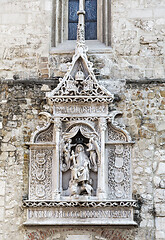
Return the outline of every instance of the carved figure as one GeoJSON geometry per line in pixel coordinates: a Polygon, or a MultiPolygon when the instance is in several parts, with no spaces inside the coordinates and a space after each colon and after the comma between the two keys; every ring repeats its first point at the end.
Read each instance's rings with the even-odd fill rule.
{"type": "Polygon", "coordinates": [[[86,183],[83,183],[82,187],[81,188],[81,192],[83,192],[85,190],[89,196],[91,196],[93,189],[90,184],[86,183]]]}
{"type": "Polygon", "coordinates": [[[92,91],[93,89],[93,81],[91,77],[89,76],[83,81],[84,89],[85,93],[87,91],[92,91]]]}
{"type": "Polygon", "coordinates": [[[76,157],[79,155],[77,153],[76,155],[72,149],[71,155],[72,154],[70,158],[71,161],[72,159],[73,163],[74,166],[77,165],[76,157]]]}
{"type": "Polygon", "coordinates": [[[68,169],[70,166],[70,157],[71,143],[72,140],[70,138],[66,143],[63,148],[63,151],[65,163],[68,169]]]}
{"type": "Polygon", "coordinates": [[[74,79],[70,76],[71,77],[67,80],[66,87],[66,92],[64,93],[69,94],[71,93],[69,92],[74,92],[72,93],[76,94],[78,89],[77,88],[75,84],[75,83],[74,79]]]}
{"type": "Polygon", "coordinates": [[[80,166],[84,166],[84,163],[87,162],[90,164],[88,157],[85,152],[84,150],[84,146],[82,144],[78,144],[76,147],[76,153],[78,156],[76,158],[77,164],[80,166]]]}
{"type": "Polygon", "coordinates": [[[78,189],[79,191],[78,187],[78,183],[75,181],[71,180],[69,183],[70,195],[73,196],[73,195],[76,196],[79,194],[78,189]]]}
{"type": "Polygon", "coordinates": [[[87,151],[90,152],[90,159],[91,163],[94,167],[95,170],[97,170],[97,164],[96,160],[97,162],[97,156],[99,160],[99,155],[100,155],[99,151],[99,147],[97,143],[94,138],[93,136],[92,138],[90,138],[88,145],[87,143],[88,148],[87,151]]]}
{"type": "Polygon", "coordinates": [[[91,195],[93,189],[90,184],[89,170],[90,168],[90,161],[88,157],[85,152],[84,147],[82,144],[78,144],[75,149],[75,154],[73,150],[72,149],[72,154],[70,158],[71,161],[73,161],[73,165],[70,167],[71,171],[71,179],[69,185],[71,197],[73,195],[82,194],[82,196],[85,191],[88,194],[86,195],[91,195]]]}
{"type": "Polygon", "coordinates": [[[71,155],[72,154],[70,158],[70,160],[74,161],[73,162],[73,166],[71,166],[70,170],[71,168],[71,180],[77,180],[78,178],[78,167],[77,163],[76,158],[78,155],[77,153],[76,155],[72,149],[71,155]]]}

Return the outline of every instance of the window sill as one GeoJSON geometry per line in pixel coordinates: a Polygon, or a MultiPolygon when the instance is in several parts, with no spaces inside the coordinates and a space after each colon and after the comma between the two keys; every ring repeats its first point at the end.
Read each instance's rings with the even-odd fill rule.
{"type": "MultiPolygon", "coordinates": [[[[56,54],[63,54],[74,53],[76,45],[76,40],[68,40],[60,44],[56,47],[52,47],[50,50],[50,53],[51,55],[56,54]]],[[[88,48],[88,53],[90,54],[95,53],[110,53],[112,52],[112,48],[108,46],[108,47],[106,46],[98,40],[86,40],[86,45],[88,48]]]]}

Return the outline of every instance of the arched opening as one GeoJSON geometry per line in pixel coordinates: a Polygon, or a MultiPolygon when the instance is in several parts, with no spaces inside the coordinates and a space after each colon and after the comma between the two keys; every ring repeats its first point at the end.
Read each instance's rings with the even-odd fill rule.
{"type": "MultiPolygon", "coordinates": [[[[83,189],[84,185],[88,187],[89,189],[91,186],[91,194],[92,196],[96,196],[97,186],[97,165],[96,165],[91,161],[92,159],[91,154],[92,156],[92,154],[96,156],[98,155],[94,153],[94,149],[92,153],[89,151],[90,147],[91,141],[94,135],[94,132],[90,130],[86,126],[81,124],[82,125],[75,125],[65,134],[64,135],[65,139],[64,146],[62,152],[62,185],[63,195],[66,196],[70,196],[72,191],[71,188],[76,177],[76,180],[77,188],[81,189],[81,191],[79,191],[79,195],[86,195],[90,194],[87,192],[86,188],[83,189]],[[75,165],[75,161],[76,162],[78,174],[78,177],[73,176],[73,170],[75,165]],[[87,163],[87,168],[85,173],[85,171],[84,163],[87,163]],[[77,149],[81,148],[81,152],[77,149]]],[[[98,162],[98,157],[96,157],[96,161],[98,162]]],[[[75,175],[75,170],[74,173],[75,175]]]]}

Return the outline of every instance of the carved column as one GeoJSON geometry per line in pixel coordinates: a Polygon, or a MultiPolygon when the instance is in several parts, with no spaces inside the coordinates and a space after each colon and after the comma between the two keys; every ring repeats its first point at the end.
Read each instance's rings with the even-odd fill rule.
{"type": "Polygon", "coordinates": [[[53,178],[52,181],[52,185],[53,199],[59,199],[60,197],[60,161],[59,157],[60,147],[60,138],[61,122],[59,118],[56,118],[54,121],[54,135],[53,133],[54,138],[55,139],[53,139],[56,145],[54,152],[54,157],[52,165],[52,174],[53,178]]]}
{"type": "Polygon", "coordinates": [[[107,126],[107,122],[105,118],[100,118],[99,120],[99,124],[101,139],[101,152],[100,161],[100,165],[98,169],[98,189],[97,194],[100,200],[101,199],[105,199],[106,197],[106,171],[105,154],[105,133],[107,126]]]}

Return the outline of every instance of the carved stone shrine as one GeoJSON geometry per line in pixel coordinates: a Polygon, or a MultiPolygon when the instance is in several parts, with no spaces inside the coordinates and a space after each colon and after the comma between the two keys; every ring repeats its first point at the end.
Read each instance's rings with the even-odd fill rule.
{"type": "Polygon", "coordinates": [[[115,225],[133,225],[137,224],[133,220],[133,207],[136,207],[136,202],[132,200],[131,175],[131,148],[132,142],[130,137],[126,130],[115,121],[115,117],[121,113],[117,111],[109,111],[109,105],[114,101],[114,95],[98,83],[94,74],[91,62],[87,59],[84,35],[84,13],[82,1],[80,2],[79,18],[76,49],[71,63],[69,64],[67,72],[56,88],[46,96],[52,109],[52,113],[44,112],[39,113],[46,116],[47,120],[47,124],[44,128],[38,129],[33,135],[30,144],[29,192],[28,199],[23,202],[25,208],[27,206],[27,218],[26,225],[115,225]]]}

